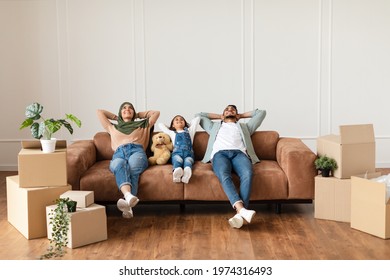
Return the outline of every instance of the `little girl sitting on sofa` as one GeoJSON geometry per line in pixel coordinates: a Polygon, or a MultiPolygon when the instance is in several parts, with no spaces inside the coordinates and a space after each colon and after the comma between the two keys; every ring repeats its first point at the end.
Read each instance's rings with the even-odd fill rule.
{"type": "Polygon", "coordinates": [[[186,121],[184,117],[180,115],[176,115],[172,120],[169,128],[162,123],[157,124],[162,131],[170,136],[173,144],[174,145],[171,157],[173,168],[173,182],[179,182],[188,183],[192,175],[192,168],[194,161],[194,153],[192,145],[194,137],[200,118],[196,117],[192,120],[190,124],[186,121]]]}

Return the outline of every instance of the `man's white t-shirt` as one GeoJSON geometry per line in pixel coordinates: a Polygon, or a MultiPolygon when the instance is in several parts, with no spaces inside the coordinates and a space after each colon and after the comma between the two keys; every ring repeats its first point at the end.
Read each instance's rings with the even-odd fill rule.
{"type": "Polygon", "coordinates": [[[246,154],[246,149],[243,140],[241,136],[239,125],[238,123],[229,123],[223,122],[219,130],[214,143],[213,148],[211,155],[211,160],[215,154],[221,150],[240,150],[246,154]]]}

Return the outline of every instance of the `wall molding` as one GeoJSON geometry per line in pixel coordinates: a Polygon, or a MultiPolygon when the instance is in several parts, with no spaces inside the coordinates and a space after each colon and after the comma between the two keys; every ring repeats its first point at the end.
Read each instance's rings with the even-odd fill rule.
{"type": "Polygon", "coordinates": [[[242,79],[243,107],[245,111],[253,110],[253,106],[255,97],[254,95],[255,89],[254,73],[255,69],[254,64],[254,51],[255,47],[254,32],[254,0],[241,0],[242,34],[242,79]]]}
{"type": "Polygon", "coordinates": [[[56,0],[57,33],[57,45],[58,57],[57,61],[58,65],[58,87],[61,114],[65,114],[65,112],[72,111],[71,105],[72,101],[70,91],[71,87],[70,74],[69,42],[69,17],[68,0],[56,0]]]}
{"type": "Polygon", "coordinates": [[[318,135],[324,135],[332,133],[332,58],[332,0],[320,0],[319,9],[319,70],[318,77],[319,81],[318,86],[318,128],[317,126],[318,135]]]}
{"type": "Polygon", "coordinates": [[[134,46],[133,50],[134,60],[134,67],[135,95],[137,107],[140,110],[145,110],[148,106],[147,100],[148,96],[147,89],[146,58],[145,49],[146,45],[145,38],[145,9],[144,0],[133,0],[133,36],[134,46]]]}

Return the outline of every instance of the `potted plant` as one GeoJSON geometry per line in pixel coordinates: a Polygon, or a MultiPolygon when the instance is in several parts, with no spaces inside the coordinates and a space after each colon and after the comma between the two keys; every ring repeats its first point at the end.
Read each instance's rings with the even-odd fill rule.
{"type": "Polygon", "coordinates": [[[73,133],[73,128],[71,122],[75,124],[79,127],[81,127],[81,121],[75,116],[71,114],[65,114],[65,118],[61,119],[46,118],[46,119],[42,117],[43,106],[36,102],[35,102],[26,107],[25,113],[26,119],[21,123],[20,130],[30,126],[31,133],[34,138],[41,140],[42,148],[44,152],[53,152],[55,148],[56,139],[52,137],[63,125],[72,135],[73,133]],[[46,144],[50,144],[50,148],[46,149],[46,144]]]}
{"type": "Polygon", "coordinates": [[[64,250],[68,243],[68,234],[70,221],[69,212],[75,212],[77,202],[72,200],[68,198],[59,198],[55,200],[56,204],[56,208],[52,209],[50,213],[48,214],[49,218],[49,225],[51,229],[50,245],[47,250],[47,253],[41,256],[41,259],[48,259],[58,257],[62,257],[66,251],[64,250]]]}
{"type": "Polygon", "coordinates": [[[333,171],[337,169],[338,167],[337,163],[334,159],[329,157],[325,155],[322,155],[317,158],[314,163],[317,170],[320,170],[323,177],[329,177],[331,172],[333,176],[333,171]]]}

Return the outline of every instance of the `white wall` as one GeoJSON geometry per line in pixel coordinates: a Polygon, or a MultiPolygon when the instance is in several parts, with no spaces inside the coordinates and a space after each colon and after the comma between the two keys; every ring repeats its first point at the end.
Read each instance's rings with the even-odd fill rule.
{"type": "Polygon", "coordinates": [[[137,110],[156,109],[161,111],[160,121],[168,123],[174,114],[181,114],[190,119],[199,111],[221,112],[226,104],[235,103],[242,112],[258,107],[266,109],[268,113],[261,130],[277,130],[281,135],[301,138],[315,152],[317,136],[338,132],[338,126],[342,124],[373,123],[376,135],[378,167],[390,167],[390,133],[386,115],[390,102],[390,1],[382,0],[157,0],[0,0],[0,92],[1,96],[0,109],[0,170],[17,170],[17,157],[22,139],[32,139],[28,130],[18,130],[23,119],[25,106],[35,101],[42,103],[48,116],[59,117],[71,112],[83,120],[83,127],[71,135],[65,132],[58,136],[71,142],[78,139],[88,139],[101,129],[96,117],[96,108],[105,108],[116,113],[121,102],[127,100],[133,102],[137,110]]]}

